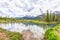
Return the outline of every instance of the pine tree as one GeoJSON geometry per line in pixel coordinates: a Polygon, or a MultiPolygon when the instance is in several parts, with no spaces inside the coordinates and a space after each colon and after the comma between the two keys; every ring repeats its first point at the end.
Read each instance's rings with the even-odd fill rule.
{"type": "Polygon", "coordinates": [[[48,17],[50,16],[48,11],[47,9],[46,18],[46,20],[48,23],[50,18],[48,17]]]}
{"type": "Polygon", "coordinates": [[[55,14],[53,12],[53,21],[55,21],[55,14]]]}
{"type": "Polygon", "coordinates": [[[51,23],[52,20],[52,14],[50,10],[49,19],[51,23]]]}

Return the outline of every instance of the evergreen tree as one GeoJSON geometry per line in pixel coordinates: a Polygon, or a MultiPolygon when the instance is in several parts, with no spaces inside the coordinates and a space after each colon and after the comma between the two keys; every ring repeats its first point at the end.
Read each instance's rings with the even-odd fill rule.
{"type": "Polygon", "coordinates": [[[55,14],[53,12],[53,21],[55,21],[55,14]]]}
{"type": "Polygon", "coordinates": [[[49,19],[51,23],[52,20],[52,14],[50,10],[49,19]]]}
{"type": "Polygon", "coordinates": [[[48,23],[50,18],[48,17],[50,16],[48,11],[47,9],[46,18],[46,20],[48,23]]]}

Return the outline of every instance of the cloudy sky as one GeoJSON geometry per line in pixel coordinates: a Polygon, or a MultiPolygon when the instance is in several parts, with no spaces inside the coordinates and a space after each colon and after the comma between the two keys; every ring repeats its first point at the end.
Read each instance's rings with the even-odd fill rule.
{"type": "Polygon", "coordinates": [[[40,13],[45,13],[46,11],[46,10],[59,11],[60,11],[60,0],[0,0],[0,16],[4,16],[15,17],[21,17],[27,15],[31,16],[29,15],[33,16],[31,15],[36,16],[42,14],[40,13]]]}

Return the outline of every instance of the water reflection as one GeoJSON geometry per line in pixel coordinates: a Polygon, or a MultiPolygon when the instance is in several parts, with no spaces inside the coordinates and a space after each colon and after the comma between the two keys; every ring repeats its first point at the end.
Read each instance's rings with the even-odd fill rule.
{"type": "Polygon", "coordinates": [[[11,31],[22,32],[23,30],[27,30],[28,29],[32,31],[33,32],[40,33],[44,33],[44,31],[43,27],[42,27],[35,25],[26,25],[22,23],[2,23],[1,22],[0,27],[11,31]]]}

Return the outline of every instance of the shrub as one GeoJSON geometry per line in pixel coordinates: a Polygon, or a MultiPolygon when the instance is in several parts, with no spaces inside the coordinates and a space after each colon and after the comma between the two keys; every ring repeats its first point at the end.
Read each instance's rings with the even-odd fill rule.
{"type": "Polygon", "coordinates": [[[54,29],[53,28],[49,28],[45,33],[44,39],[47,40],[58,40],[58,38],[56,34],[54,29]]]}

